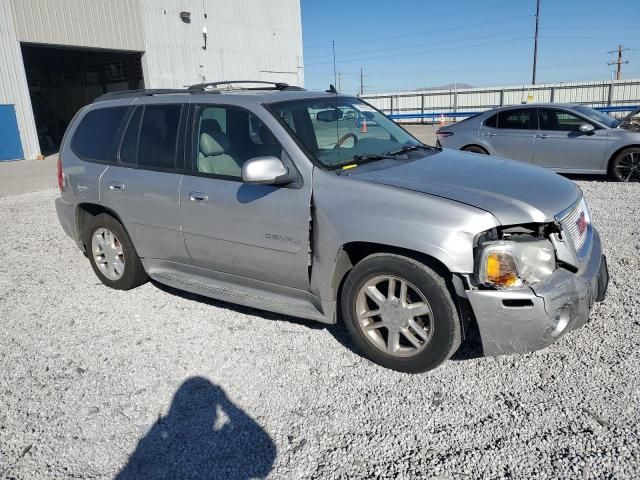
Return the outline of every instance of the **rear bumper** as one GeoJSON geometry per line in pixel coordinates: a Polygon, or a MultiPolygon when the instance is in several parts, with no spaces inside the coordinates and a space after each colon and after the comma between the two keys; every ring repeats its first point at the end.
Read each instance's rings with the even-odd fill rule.
{"type": "Polygon", "coordinates": [[[61,225],[66,234],[76,241],[77,244],[78,242],[76,231],[75,204],[68,201],[61,197],[57,197],[55,200],[55,205],[58,218],[61,225]]]}
{"type": "Polygon", "coordinates": [[[551,344],[567,332],[579,328],[588,321],[589,314],[594,302],[604,300],[609,280],[606,258],[602,255],[600,237],[594,228],[593,242],[588,260],[579,273],[572,273],[564,269],[558,269],[546,280],[530,287],[512,291],[482,290],[467,291],[467,295],[477,321],[485,355],[496,355],[514,353],[523,353],[541,349],[551,344]]]}

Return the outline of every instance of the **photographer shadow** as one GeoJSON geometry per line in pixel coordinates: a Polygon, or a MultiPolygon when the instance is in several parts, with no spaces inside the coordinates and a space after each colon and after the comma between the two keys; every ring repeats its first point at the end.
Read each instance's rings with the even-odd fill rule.
{"type": "Polygon", "coordinates": [[[276,445],[262,427],[229,400],[222,388],[201,377],[194,377],[185,381],[175,393],[168,416],[160,417],[145,437],[141,439],[125,466],[116,476],[116,480],[142,479],[236,479],[265,478],[271,470],[277,453],[276,445]]]}

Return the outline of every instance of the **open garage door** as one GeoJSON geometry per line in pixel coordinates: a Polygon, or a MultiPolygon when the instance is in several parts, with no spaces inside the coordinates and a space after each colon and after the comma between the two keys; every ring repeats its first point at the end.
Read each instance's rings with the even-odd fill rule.
{"type": "Polygon", "coordinates": [[[78,48],[63,48],[44,45],[21,44],[22,53],[41,151],[45,155],[57,152],[66,128],[78,110],[104,93],[129,89],[144,88],[141,61],[142,52],[134,52],[78,48]]]}

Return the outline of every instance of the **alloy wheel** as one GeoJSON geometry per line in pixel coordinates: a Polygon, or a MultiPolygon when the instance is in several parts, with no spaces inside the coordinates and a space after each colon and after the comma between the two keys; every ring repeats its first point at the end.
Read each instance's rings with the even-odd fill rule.
{"type": "Polygon", "coordinates": [[[92,238],[92,252],[95,263],[103,275],[110,280],[115,281],[119,280],[125,272],[125,259],[122,245],[113,232],[106,228],[101,227],[94,231],[92,238]]]}
{"type": "Polygon", "coordinates": [[[410,357],[416,355],[424,350],[432,339],[433,333],[433,313],[430,305],[423,294],[413,285],[400,277],[388,275],[380,275],[370,279],[361,287],[356,298],[356,313],[359,325],[369,342],[382,351],[389,355],[400,357],[410,357]]]}
{"type": "Polygon", "coordinates": [[[620,159],[615,166],[615,174],[618,179],[623,182],[636,181],[640,181],[640,152],[629,152],[620,159]]]}

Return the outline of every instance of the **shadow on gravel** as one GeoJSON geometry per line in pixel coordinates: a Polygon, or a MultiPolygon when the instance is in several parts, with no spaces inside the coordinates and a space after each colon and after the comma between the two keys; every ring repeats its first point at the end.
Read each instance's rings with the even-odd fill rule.
{"type": "Polygon", "coordinates": [[[178,478],[201,479],[235,479],[264,478],[271,471],[277,452],[276,446],[268,434],[250,417],[231,402],[220,387],[201,377],[194,377],[185,381],[176,392],[168,416],[159,418],[147,435],[141,439],[127,464],[115,478],[119,480],[140,479],[169,479],[178,478]]]}
{"type": "Polygon", "coordinates": [[[280,321],[303,326],[312,330],[325,330],[333,336],[341,345],[359,355],[362,356],[357,350],[348,333],[341,323],[335,324],[328,324],[299,318],[244,306],[207,297],[174,288],[155,281],[151,280],[152,284],[159,289],[169,294],[190,300],[195,301],[220,308],[224,308],[230,310],[240,313],[258,316],[268,320],[280,321]]]}
{"type": "MultiPolygon", "coordinates": [[[[258,316],[268,320],[281,321],[304,326],[313,330],[326,330],[341,345],[365,360],[370,361],[357,349],[344,325],[340,320],[337,324],[327,324],[298,318],[243,306],[206,297],[170,287],[155,281],[151,280],[154,286],[166,293],[190,300],[196,301],[221,308],[225,308],[236,312],[258,316]]],[[[469,360],[484,357],[477,325],[471,324],[467,333],[467,337],[451,358],[455,361],[469,360]]]]}

